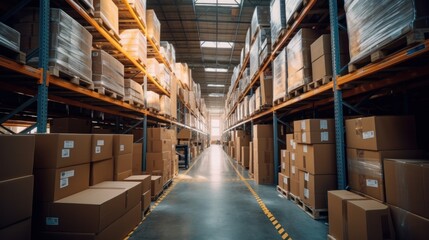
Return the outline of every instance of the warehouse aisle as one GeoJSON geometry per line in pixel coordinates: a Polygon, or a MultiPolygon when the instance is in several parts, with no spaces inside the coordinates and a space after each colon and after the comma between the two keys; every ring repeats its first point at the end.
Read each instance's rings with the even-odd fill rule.
{"type": "Polygon", "coordinates": [[[219,145],[213,145],[202,153],[196,160],[192,168],[187,172],[182,172],[172,190],[160,203],[131,236],[130,239],[270,239],[282,239],[286,232],[292,239],[326,239],[327,227],[324,222],[313,220],[292,203],[280,197],[277,193],[274,186],[267,186],[255,185],[253,180],[248,180],[246,171],[229,158],[219,145]],[[264,212],[255,198],[257,194],[278,222],[273,224],[264,212]],[[284,230],[280,235],[276,227],[280,223],[284,230]],[[244,180],[248,182],[248,186],[240,178],[235,169],[242,175],[244,180]],[[255,190],[255,196],[251,192],[249,187],[255,190]]]}

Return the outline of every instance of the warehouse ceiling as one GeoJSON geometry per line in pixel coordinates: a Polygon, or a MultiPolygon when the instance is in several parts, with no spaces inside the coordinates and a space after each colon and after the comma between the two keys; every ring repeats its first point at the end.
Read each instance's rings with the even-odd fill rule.
{"type": "Polygon", "coordinates": [[[268,6],[271,0],[157,0],[147,0],[147,9],[154,9],[157,16],[161,23],[161,40],[170,42],[174,45],[176,52],[176,62],[186,62],[192,70],[192,76],[195,82],[199,83],[201,87],[202,96],[205,100],[209,111],[218,111],[224,108],[225,99],[230,83],[233,68],[240,63],[240,56],[247,30],[250,26],[252,16],[255,6],[268,6]],[[227,72],[207,72],[205,68],[218,68],[227,69],[227,72]],[[213,47],[208,47],[211,43],[209,42],[215,42],[213,47]],[[225,47],[219,42],[227,42],[225,47]]]}

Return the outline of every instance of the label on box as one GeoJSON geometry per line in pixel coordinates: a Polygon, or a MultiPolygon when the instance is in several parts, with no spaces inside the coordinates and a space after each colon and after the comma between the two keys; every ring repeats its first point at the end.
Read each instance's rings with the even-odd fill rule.
{"type": "Polygon", "coordinates": [[[125,149],[125,147],[122,143],[120,146],[120,151],[124,151],[125,149]]]}
{"type": "Polygon", "coordinates": [[[61,178],[66,178],[73,177],[74,176],[74,172],[76,171],[73,170],[68,170],[70,171],[65,171],[60,173],[60,178],[63,179],[61,178]]]}
{"type": "Polygon", "coordinates": [[[70,157],[70,149],[62,149],[62,153],[61,154],[62,158],[66,158],[70,157]]]}
{"type": "Polygon", "coordinates": [[[283,161],[282,165],[282,169],[285,169],[285,163],[283,161]]]}
{"type": "Polygon", "coordinates": [[[59,224],[59,219],[56,217],[46,217],[45,222],[46,225],[51,226],[58,226],[59,224]]]}
{"type": "Polygon", "coordinates": [[[296,149],[296,143],[297,142],[293,141],[292,146],[293,149],[296,149]]]}
{"type": "Polygon", "coordinates": [[[95,152],[96,154],[101,153],[101,147],[100,146],[96,146],[95,148],[95,152]]]}
{"type": "Polygon", "coordinates": [[[69,178],[62,178],[64,179],[60,179],[60,188],[63,188],[68,186],[69,184],[69,178]]]}
{"type": "Polygon", "coordinates": [[[97,146],[104,146],[104,140],[97,140],[97,146]]]}
{"type": "Polygon", "coordinates": [[[295,161],[295,153],[291,153],[291,160],[294,161],[295,161]]]}
{"type": "Polygon", "coordinates": [[[301,138],[302,142],[306,143],[304,142],[307,142],[306,139],[306,134],[304,133],[302,133],[302,140],[301,138]]]}
{"type": "Polygon", "coordinates": [[[74,148],[74,141],[70,140],[66,140],[65,142],[64,140],[64,148],[69,148],[70,149],[74,148]]]}
{"type": "Polygon", "coordinates": [[[322,130],[326,129],[327,131],[328,127],[328,121],[326,120],[320,120],[320,129],[322,130]]]}
{"type": "Polygon", "coordinates": [[[295,166],[292,166],[291,169],[292,174],[295,174],[295,166]]]}
{"type": "Polygon", "coordinates": [[[305,130],[306,128],[305,124],[305,120],[302,120],[301,123],[301,130],[305,130]]]}
{"type": "Polygon", "coordinates": [[[324,141],[329,141],[329,132],[321,132],[321,139],[322,143],[324,141]]]}
{"type": "Polygon", "coordinates": [[[367,131],[362,133],[362,137],[363,139],[367,139],[374,138],[375,133],[373,132],[375,131],[367,131]]]}
{"type": "Polygon", "coordinates": [[[305,181],[309,181],[309,173],[305,173],[304,175],[304,179],[305,181]]]}
{"type": "Polygon", "coordinates": [[[309,189],[304,188],[304,197],[308,199],[309,197],[309,189]]]}
{"type": "Polygon", "coordinates": [[[282,156],[285,157],[286,157],[286,151],[282,151],[282,156]]]}
{"type": "Polygon", "coordinates": [[[366,179],[366,184],[369,188],[370,187],[378,188],[378,181],[374,179],[366,179]]]}
{"type": "Polygon", "coordinates": [[[306,153],[308,152],[308,146],[307,145],[303,145],[303,152],[306,153]]]}
{"type": "Polygon", "coordinates": [[[289,182],[287,180],[289,179],[285,177],[283,180],[284,184],[287,184],[289,182]]]}

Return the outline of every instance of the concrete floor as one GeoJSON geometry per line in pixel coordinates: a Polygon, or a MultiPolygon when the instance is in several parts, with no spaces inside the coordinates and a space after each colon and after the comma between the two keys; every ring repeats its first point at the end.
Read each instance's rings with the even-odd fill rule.
{"type": "Polygon", "coordinates": [[[213,145],[207,149],[194,161],[195,163],[188,172],[184,171],[176,179],[171,191],[155,208],[128,239],[242,239],[282,239],[286,232],[291,239],[327,239],[327,225],[325,221],[315,221],[293,203],[281,197],[277,192],[274,186],[256,185],[253,180],[249,180],[247,171],[227,156],[219,145],[213,145]],[[260,198],[266,207],[265,212],[269,211],[281,225],[284,231],[281,235],[261,208],[261,201],[256,200],[255,195],[260,198]],[[240,178],[235,169],[242,175],[244,181],[240,178]],[[256,194],[252,194],[249,188],[253,189],[256,194]]]}

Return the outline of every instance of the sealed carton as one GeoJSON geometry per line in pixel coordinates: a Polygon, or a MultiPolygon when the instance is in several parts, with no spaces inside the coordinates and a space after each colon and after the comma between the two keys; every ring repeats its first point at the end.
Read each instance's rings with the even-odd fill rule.
{"type": "Polygon", "coordinates": [[[122,180],[125,178],[130,176],[132,172],[132,157],[133,157],[132,153],[128,153],[128,154],[119,155],[114,157],[114,180],[122,180]]]}
{"type": "Polygon", "coordinates": [[[293,124],[294,128],[294,132],[326,132],[324,131],[333,132],[335,129],[335,124],[333,119],[304,119],[306,120],[302,120],[294,121],[293,124]]]}
{"type": "Polygon", "coordinates": [[[249,147],[247,146],[242,146],[241,149],[241,161],[242,165],[246,168],[249,168],[249,147]]]}
{"type": "Polygon", "coordinates": [[[112,158],[104,160],[91,163],[90,176],[90,184],[91,186],[105,181],[112,181],[114,177],[113,178],[114,168],[114,162],[113,158],[112,158]]]}
{"type": "Polygon", "coordinates": [[[330,190],[335,190],[337,185],[337,180],[336,175],[315,175],[307,173],[308,172],[299,171],[299,180],[300,192],[299,196],[304,203],[314,209],[325,209],[328,207],[327,192],[330,190]]]}
{"type": "Polygon", "coordinates": [[[0,181],[34,174],[33,173],[33,168],[35,145],[35,137],[28,135],[0,135],[0,149],[2,161],[0,161],[0,181]],[[25,151],[21,150],[25,148],[25,151]]]}
{"type": "Polygon", "coordinates": [[[151,179],[150,175],[134,175],[129,177],[125,179],[124,180],[124,181],[141,182],[142,189],[142,193],[144,193],[150,190],[151,188],[151,179]]]}
{"type": "Polygon", "coordinates": [[[280,153],[281,159],[281,173],[285,175],[286,176],[290,176],[290,152],[286,150],[281,150],[281,155],[280,153]]]}
{"type": "Polygon", "coordinates": [[[407,211],[401,208],[391,205],[389,205],[390,212],[392,217],[393,224],[395,231],[397,239],[408,239],[425,240],[429,235],[429,219],[417,215],[407,211]]]}
{"type": "Polygon", "coordinates": [[[161,176],[151,176],[151,196],[154,197],[158,195],[163,189],[162,179],[161,176]]]}
{"type": "Polygon", "coordinates": [[[274,184],[274,166],[273,161],[274,163],[273,156],[273,138],[253,138],[254,150],[254,179],[257,184],[274,184]]]}
{"type": "Polygon", "coordinates": [[[308,172],[311,174],[336,174],[336,163],[335,144],[314,144],[310,145],[306,144],[298,144],[296,154],[297,160],[297,165],[298,169],[308,172]]]}
{"type": "Polygon", "coordinates": [[[253,128],[253,139],[262,138],[273,138],[273,129],[272,125],[254,125],[253,128]]]}
{"type": "Polygon", "coordinates": [[[93,162],[112,158],[113,154],[113,135],[109,134],[94,134],[92,135],[91,152],[91,161],[93,162]]]}
{"type": "Polygon", "coordinates": [[[172,142],[171,139],[155,140],[148,139],[147,144],[147,152],[156,153],[160,152],[171,151],[172,146],[172,142]]]}
{"type": "Polygon", "coordinates": [[[133,147],[133,135],[129,134],[117,134],[113,135],[113,154],[115,157],[119,155],[127,154],[132,153],[133,147]]]}
{"type": "Polygon", "coordinates": [[[133,149],[132,168],[132,174],[134,175],[138,175],[142,174],[142,143],[134,143],[133,145],[133,149]]]}
{"type": "Polygon", "coordinates": [[[31,229],[32,231],[31,224],[31,218],[27,218],[27,219],[9,226],[0,230],[0,239],[11,239],[30,240],[31,238],[31,229]]]}
{"type": "Polygon", "coordinates": [[[149,209],[151,202],[151,192],[150,190],[146,192],[142,195],[142,201],[141,199],[142,205],[142,211],[144,212],[149,209]]]}
{"type": "Polygon", "coordinates": [[[142,184],[141,182],[121,181],[104,181],[106,182],[102,182],[90,187],[90,189],[122,189],[125,191],[126,197],[126,203],[124,211],[124,213],[129,211],[141,201],[142,189],[142,184]]]}

